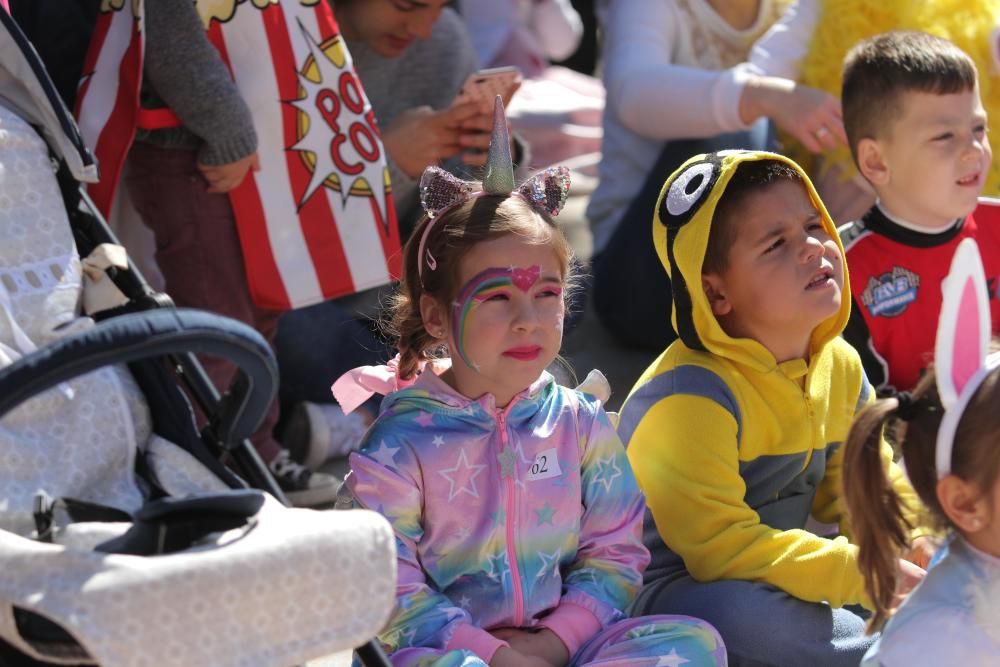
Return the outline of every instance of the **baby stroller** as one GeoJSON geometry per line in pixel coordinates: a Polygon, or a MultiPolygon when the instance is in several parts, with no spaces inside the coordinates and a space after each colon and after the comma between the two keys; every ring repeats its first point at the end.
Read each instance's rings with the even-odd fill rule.
{"type": "MultiPolygon", "coordinates": [[[[206,313],[171,309],[167,297],[153,293],[132,267],[107,272],[127,299],[118,306],[81,318],[79,310],[83,280],[79,256],[115,239],[78,187],[96,178],[96,167],[30,44],[7,14],[0,10],[0,646],[2,665],[292,665],[365,643],[385,622],[394,602],[395,556],[391,528],[372,512],[321,512],[284,508],[280,491],[246,439],[259,423],[275,391],[276,366],[266,342],[248,326],[206,313]],[[193,354],[218,354],[240,368],[230,390],[220,398],[193,354]],[[208,420],[199,432],[186,398],[166,371],[175,368],[208,420]]],[[[358,653],[368,665],[388,664],[374,643],[358,653]]]]}

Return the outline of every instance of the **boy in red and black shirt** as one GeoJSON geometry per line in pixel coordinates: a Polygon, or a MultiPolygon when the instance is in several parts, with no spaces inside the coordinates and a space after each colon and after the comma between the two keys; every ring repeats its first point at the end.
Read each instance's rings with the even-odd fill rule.
{"type": "Polygon", "coordinates": [[[844,336],[861,354],[870,382],[884,392],[911,390],[931,360],[941,300],[941,282],[946,276],[956,246],[965,237],[975,238],[981,250],[993,303],[993,333],[1000,331],[1000,302],[996,301],[1000,271],[1000,201],[979,198],[992,157],[986,133],[986,116],[979,94],[975,64],[953,43],[921,32],[891,32],[863,41],[846,57],[842,91],[844,123],[856,164],[878,194],[878,201],[859,221],[843,226],[840,231],[850,273],[853,308],[844,336]]]}

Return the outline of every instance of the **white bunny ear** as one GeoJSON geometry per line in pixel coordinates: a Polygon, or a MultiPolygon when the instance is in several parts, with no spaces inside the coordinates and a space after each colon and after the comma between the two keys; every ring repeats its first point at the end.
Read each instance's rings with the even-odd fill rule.
{"type": "Polygon", "coordinates": [[[942,283],[942,304],[935,347],[935,370],[938,389],[941,401],[946,410],[956,405],[967,383],[984,365],[988,351],[991,319],[984,271],[978,247],[973,239],[966,238],[958,245],[948,275],[942,283]]]}

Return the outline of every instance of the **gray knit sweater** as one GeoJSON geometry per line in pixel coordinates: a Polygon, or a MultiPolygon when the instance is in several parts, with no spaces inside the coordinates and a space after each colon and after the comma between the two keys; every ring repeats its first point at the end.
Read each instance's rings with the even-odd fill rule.
{"type": "MultiPolygon", "coordinates": [[[[256,136],[249,111],[236,89],[229,73],[214,47],[209,41],[190,0],[157,0],[148,4],[146,10],[147,41],[142,106],[148,108],[168,106],[184,121],[184,128],[139,132],[136,139],[166,147],[199,150],[199,161],[207,164],[222,164],[242,158],[256,150],[256,136]]],[[[400,57],[392,59],[381,57],[363,43],[348,43],[357,73],[374,110],[378,125],[385,127],[404,111],[424,105],[443,110],[450,105],[467,76],[477,69],[477,60],[462,19],[450,8],[445,8],[435,25],[430,38],[413,43],[400,57]]],[[[419,216],[418,181],[403,172],[389,159],[394,200],[400,220],[413,222],[419,216]]],[[[443,166],[460,175],[471,175],[458,158],[443,166]]]]}
{"type": "MultiPolygon", "coordinates": [[[[363,43],[347,42],[356,70],[372,106],[379,126],[385,128],[402,112],[424,105],[437,109],[445,109],[450,105],[467,76],[477,69],[477,60],[462,19],[450,8],[445,8],[433,28],[429,39],[415,41],[399,58],[389,59],[375,53],[363,43]]],[[[412,222],[419,216],[418,181],[408,176],[389,159],[393,195],[399,220],[412,222]]],[[[465,170],[460,160],[453,160],[444,166],[459,175],[465,170]]]]}
{"type": "Polygon", "coordinates": [[[191,0],[156,0],[145,4],[146,42],[141,104],[145,108],[169,107],[181,118],[183,127],[137,132],[136,140],[168,148],[198,150],[198,161],[208,165],[219,165],[237,161],[256,151],[257,139],[250,111],[238,91],[228,70],[215,47],[208,40],[203,25],[191,0]]]}

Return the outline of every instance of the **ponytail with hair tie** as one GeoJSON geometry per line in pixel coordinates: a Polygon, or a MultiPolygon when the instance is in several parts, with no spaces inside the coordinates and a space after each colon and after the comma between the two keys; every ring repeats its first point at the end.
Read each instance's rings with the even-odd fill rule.
{"type": "Polygon", "coordinates": [[[914,401],[907,391],[881,399],[859,411],[848,435],[843,462],[844,494],[850,520],[853,542],[860,547],[858,564],[865,581],[865,586],[874,606],[869,628],[877,629],[884,623],[892,606],[898,577],[897,564],[909,544],[909,533],[913,529],[905,515],[903,501],[894,489],[886,469],[881,447],[884,428],[895,417],[909,421],[922,412],[921,400],[914,401]]]}
{"type": "Polygon", "coordinates": [[[904,391],[894,394],[898,404],[895,410],[895,415],[900,419],[907,422],[912,421],[919,413],[920,400],[914,401],[912,395],[909,391],[904,391]]]}

